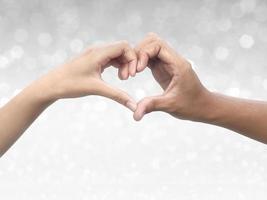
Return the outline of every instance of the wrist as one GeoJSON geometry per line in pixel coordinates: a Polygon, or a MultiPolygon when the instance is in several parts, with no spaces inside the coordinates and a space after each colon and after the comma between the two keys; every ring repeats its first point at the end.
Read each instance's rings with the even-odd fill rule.
{"type": "Polygon", "coordinates": [[[220,103],[220,97],[215,93],[207,90],[203,95],[202,103],[201,104],[198,118],[196,121],[213,124],[216,124],[219,120],[220,116],[223,114],[224,110],[224,109],[220,103]]]}
{"type": "Polygon", "coordinates": [[[57,81],[58,82],[55,74],[50,72],[51,73],[49,73],[34,81],[28,88],[33,94],[34,97],[41,103],[45,104],[49,104],[54,102],[58,100],[60,97],[57,85],[57,81]]]}
{"type": "Polygon", "coordinates": [[[217,109],[215,97],[216,96],[215,93],[209,91],[205,89],[202,93],[200,97],[198,99],[197,108],[193,119],[191,120],[193,121],[204,122],[208,123],[216,120],[217,113],[217,109]]]}

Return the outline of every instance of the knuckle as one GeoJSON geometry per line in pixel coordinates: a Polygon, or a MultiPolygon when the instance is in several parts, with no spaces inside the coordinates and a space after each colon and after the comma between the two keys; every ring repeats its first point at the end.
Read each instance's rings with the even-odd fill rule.
{"type": "Polygon", "coordinates": [[[181,66],[183,66],[183,71],[185,74],[189,74],[192,73],[193,68],[192,67],[191,63],[186,60],[183,60],[181,66]]]}
{"type": "Polygon", "coordinates": [[[95,46],[90,46],[92,47],[88,47],[85,51],[86,54],[90,54],[94,52],[95,52],[97,47],[95,46]]]}
{"type": "Polygon", "coordinates": [[[164,43],[162,39],[160,38],[156,38],[154,41],[156,45],[161,46],[162,46],[163,42],[164,43]]]}
{"type": "Polygon", "coordinates": [[[147,54],[146,50],[144,49],[140,49],[139,52],[138,52],[140,56],[146,56],[147,54]]]}
{"type": "Polygon", "coordinates": [[[185,58],[180,56],[181,64],[187,69],[191,69],[192,67],[192,63],[188,60],[185,58]]]}
{"type": "Polygon", "coordinates": [[[156,42],[160,43],[162,41],[160,37],[156,34],[155,33],[151,33],[147,36],[153,41],[151,42],[156,42]]]}
{"type": "Polygon", "coordinates": [[[146,105],[146,113],[148,113],[152,112],[155,108],[155,101],[148,98],[146,98],[145,97],[144,102],[146,105]]]}
{"type": "Polygon", "coordinates": [[[171,98],[167,100],[165,104],[165,110],[169,113],[173,113],[177,111],[178,108],[179,110],[179,105],[175,105],[177,104],[177,102],[175,98],[171,98]]]}
{"type": "Polygon", "coordinates": [[[123,47],[129,47],[130,46],[128,41],[126,40],[121,40],[120,43],[123,47]]]}
{"type": "Polygon", "coordinates": [[[157,34],[153,32],[150,32],[146,35],[149,37],[158,37],[158,34],[157,34]]]}
{"type": "Polygon", "coordinates": [[[118,101],[119,101],[117,95],[113,93],[114,94],[111,94],[107,97],[110,98],[111,100],[118,101]]]}
{"type": "Polygon", "coordinates": [[[113,100],[118,102],[124,105],[126,104],[127,100],[126,101],[127,98],[125,94],[123,93],[115,93],[112,97],[113,100]]]}
{"type": "Polygon", "coordinates": [[[134,48],[135,53],[138,54],[140,52],[141,48],[138,46],[134,48]]]}
{"type": "Polygon", "coordinates": [[[192,65],[189,61],[185,60],[185,66],[188,70],[192,70],[192,65]]]}

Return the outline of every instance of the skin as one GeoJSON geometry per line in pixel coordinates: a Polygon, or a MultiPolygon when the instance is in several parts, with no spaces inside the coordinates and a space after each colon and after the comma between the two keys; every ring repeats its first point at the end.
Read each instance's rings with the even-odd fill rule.
{"type": "Polygon", "coordinates": [[[128,94],[105,83],[101,78],[101,74],[104,70],[106,68],[112,65],[118,68],[118,75],[123,80],[128,79],[129,75],[135,76],[136,72],[137,58],[135,52],[126,41],[117,42],[100,46],[92,46],[81,55],[65,64],[56,68],[32,83],[0,109],[0,156],[2,156],[11,146],[33,122],[47,107],[59,99],[79,97],[90,95],[100,95],[112,99],[125,106],[133,111],[136,109],[136,104],[128,94]]]}
{"type": "Polygon", "coordinates": [[[146,97],[139,102],[133,116],[135,120],[140,121],[145,114],[155,111],[162,111],[168,113],[177,118],[207,123],[227,128],[241,134],[262,142],[267,143],[267,102],[242,99],[230,97],[208,91],[201,83],[196,74],[193,70],[189,62],[172,49],[166,42],[161,39],[154,33],[149,33],[135,48],[138,59],[137,71],[140,72],[148,66],[151,70],[154,77],[164,91],[161,95],[150,97],[146,97]]]}
{"type": "Polygon", "coordinates": [[[80,97],[90,95],[99,95],[112,99],[125,106],[134,112],[133,118],[137,121],[141,120],[145,114],[155,111],[163,111],[177,118],[207,123],[227,128],[254,139],[267,144],[267,102],[248,100],[230,97],[208,91],[201,83],[189,62],[172,49],[166,42],[162,40],[154,33],[150,33],[133,49],[126,41],[122,41],[100,46],[92,46],[81,55],[63,65],[56,68],[32,83],[0,109],[0,156],[2,156],[44,110],[50,105],[59,99],[80,97]],[[101,78],[101,74],[104,69],[112,65],[118,68],[118,75],[120,79],[125,80],[130,76],[135,76],[136,72],[142,72],[146,67],[150,68],[155,79],[160,85],[164,91],[161,95],[150,97],[146,97],[136,104],[134,100],[126,93],[105,83],[101,78]]]}

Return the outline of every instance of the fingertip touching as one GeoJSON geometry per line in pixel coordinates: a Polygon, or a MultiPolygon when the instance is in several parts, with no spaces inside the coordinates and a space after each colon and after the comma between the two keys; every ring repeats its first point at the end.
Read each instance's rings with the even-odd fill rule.
{"type": "Polygon", "coordinates": [[[147,112],[151,112],[153,108],[152,108],[150,104],[152,103],[149,98],[145,98],[141,100],[137,105],[137,107],[134,113],[133,117],[136,121],[140,121],[147,112]]]}
{"type": "Polygon", "coordinates": [[[137,68],[137,72],[139,72],[143,71],[146,67],[148,63],[149,59],[148,55],[145,53],[141,51],[139,51],[138,60],[137,68]]]}
{"type": "Polygon", "coordinates": [[[134,120],[136,121],[140,121],[143,117],[145,114],[144,112],[140,110],[136,110],[133,115],[134,120]]]}
{"type": "Polygon", "coordinates": [[[156,96],[152,97],[147,97],[141,100],[137,105],[137,107],[134,113],[133,117],[136,121],[140,121],[142,119],[145,114],[155,111],[161,111],[165,110],[164,100],[164,96],[156,96]]]}
{"type": "Polygon", "coordinates": [[[99,89],[97,95],[103,96],[113,100],[125,106],[130,109],[130,110],[134,112],[135,111],[137,107],[137,103],[135,102],[133,98],[132,98],[125,92],[119,89],[112,86],[111,86],[105,82],[104,81],[100,81],[99,84],[99,89]]]}
{"type": "Polygon", "coordinates": [[[119,69],[119,78],[122,80],[127,80],[129,77],[129,67],[128,63],[125,63],[121,65],[119,69]]]}
{"type": "Polygon", "coordinates": [[[122,41],[122,44],[124,44],[124,51],[122,55],[123,56],[123,60],[128,64],[128,72],[129,76],[130,76],[134,77],[136,73],[137,67],[137,56],[135,51],[134,50],[127,41],[122,41]]]}
{"type": "Polygon", "coordinates": [[[137,103],[133,100],[131,99],[127,101],[126,106],[128,108],[132,111],[135,112],[137,107],[137,103]]]}
{"type": "Polygon", "coordinates": [[[129,67],[129,74],[133,77],[135,77],[137,69],[137,57],[135,57],[135,60],[134,58],[131,62],[130,60],[129,67]]]}

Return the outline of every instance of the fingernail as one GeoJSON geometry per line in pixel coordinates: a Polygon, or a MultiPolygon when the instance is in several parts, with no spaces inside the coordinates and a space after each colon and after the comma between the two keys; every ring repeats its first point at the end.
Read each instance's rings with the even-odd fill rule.
{"type": "Polygon", "coordinates": [[[128,73],[124,80],[128,80],[129,76],[129,75],[128,73]]]}
{"type": "Polygon", "coordinates": [[[132,72],[131,73],[131,77],[135,77],[136,72],[134,71],[132,72]]]}
{"type": "Polygon", "coordinates": [[[136,65],[135,67],[135,63],[131,62],[133,63],[130,63],[129,69],[129,73],[131,77],[134,77],[134,73],[136,65]]]}
{"type": "Polygon", "coordinates": [[[137,106],[137,104],[136,103],[132,101],[128,101],[126,104],[127,107],[134,112],[136,110],[137,106]]]}
{"type": "Polygon", "coordinates": [[[137,121],[139,121],[143,118],[144,114],[145,113],[138,113],[140,114],[136,113],[134,115],[134,119],[137,121]]]}
{"type": "Polygon", "coordinates": [[[129,74],[123,74],[122,79],[123,80],[127,80],[129,78],[129,74]]]}

